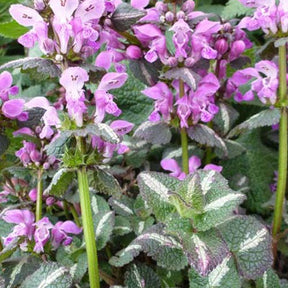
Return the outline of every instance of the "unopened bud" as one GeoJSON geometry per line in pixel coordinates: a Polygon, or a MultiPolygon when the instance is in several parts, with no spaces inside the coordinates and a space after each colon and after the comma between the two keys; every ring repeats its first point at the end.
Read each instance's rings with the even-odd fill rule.
{"type": "Polygon", "coordinates": [[[167,22],[172,22],[174,19],[174,14],[170,11],[169,11],[165,14],[165,18],[167,22]]]}
{"type": "Polygon", "coordinates": [[[141,58],[143,54],[142,53],[141,49],[137,46],[135,45],[131,45],[127,47],[126,52],[127,57],[129,57],[131,59],[137,59],[141,58]]]}
{"type": "Polygon", "coordinates": [[[45,9],[45,4],[43,0],[34,0],[34,6],[36,10],[41,11],[45,9]]]}
{"type": "Polygon", "coordinates": [[[236,58],[237,58],[244,52],[246,47],[245,43],[241,40],[236,40],[238,41],[233,42],[231,49],[231,54],[236,58]]]}
{"type": "Polygon", "coordinates": [[[35,163],[40,162],[41,158],[41,155],[39,151],[35,150],[33,150],[30,154],[30,156],[31,160],[35,163]]]}
{"type": "Polygon", "coordinates": [[[55,57],[55,59],[58,63],[59,62],[63,61],[63,56],[59,54],[58,53],[55,57]]]}
{"type": "Polygon", "coordinates": [[[215,49],[221,54],[222,54],[222,55],[226,53],[229,47],[227,41],[224,39],[220,39],[216,41],[215,45],[215,49]]]}
{"type": "Polygon", "coordinates": [[[185,2],[182,6],[182,10],[187,13],[189,13],[193,11],[195,7],[195,2],[193,0],[189,0],[185,2]]]}
{"type": "Polygon", "coordinates": [[[179,13],[178,11],[176,15],[177,19],[177,20],[184,19],[185,19],[185,15],[186,16],[184,12],[185,11],[179,11],[179,13]]]}

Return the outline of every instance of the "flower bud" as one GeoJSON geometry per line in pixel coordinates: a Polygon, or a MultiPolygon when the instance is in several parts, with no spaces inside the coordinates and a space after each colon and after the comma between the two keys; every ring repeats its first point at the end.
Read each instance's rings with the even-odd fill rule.
{"type": "Polygon", "coordinates": [[[190,13],[194,10],[195,6],[195,2],[192,0],[187,0],[182,6],[182,10],[187,13],[190,13]]]}
{"type": "Polygon", "coordinates": [[[30,157],[31,159],[34,163],[39,162],[40,162],[41,159],[41,155],[39,151],[38,150],[34,150],[30,153],[30,157]]]}
{"type": "Polygon", "coordinates": [[[244,52],[246,47],[245,43],[241,40],[236,40],[238,41],[233,42],[231,49],[231,55],[233,58],[237,58],[244,52]]]}
{"type": "Polygon", "coordinates": [[[177,58],[175,57],[169,57],[167,60],[167,65],[173,67],[177,66],[178,62],[177,58]]]}
{"type": "Polygon", "coordinates": [[[176,16],[177,20],[184,19],[185,19],[185,15],[186,16],[184,12],[182,11],[178,11],[180,12],[177,12],[176,16]]]}
{"type": "Polygon", "coordinates": [[[46,205],[48,206],[52,206],[56,201],[54,197],[48,197],[46,200],[46,205]]]}
{"type": "Polygon", "coordinates": [[[34,7],[37,11],[41,11],[45,9],[45,4],[43,0],[34,0],[34,7]]]}
{"type": "Polygon", "coordinates": [[[142,52],[140,48],[138,46],[134,45],[129,45],[131,46],[127,47],[126,52],[127,57],[129,57],[131,59],[138,59],[142,57],[142,52]]]}
{"type": "Polygon", "coordinates": [[[196,62],[194,58],[192,57],[187,57],[189,58],[185,59],[184,65],[187,67],[192,67],[195,63],[196,62]]]}
{"type": "Polygon", "coordinates": [[[224,39],[220,39],[216,41],[215,45],[215,49],[221,54],[222,54],[222,55],[226,53],[229,47],[227,41],[224,39]]]}
{"type": "Polygon", "coordinates": [[[165,4],[162,2],[157,2],[155,6],[155,7],[160,13],[167,12],[168,8],[167,4],[165,4]]]}
{"type": "Polygon", "coordinates": [[[170,11],[169,11],[165,14],[165,18],[167,22],[172,22],[174,19],[174,14],[170,11]]]}
{"type": "Polygon", "coordinates": [[[47,162],[46,161],[43,165],[43,169],[48,170],[50,168],[50,164],[47,162]]]}

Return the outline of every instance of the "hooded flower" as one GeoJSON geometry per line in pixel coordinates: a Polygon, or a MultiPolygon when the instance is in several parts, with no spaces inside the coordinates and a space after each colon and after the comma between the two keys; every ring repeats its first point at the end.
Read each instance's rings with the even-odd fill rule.
{"type": "Polygon", "coordinates": [[[155,103],[154,110],[150,116],[149,115],[149,120],[152,121],[159,121],[160,119],[160,113],[165,121],[166,121],[170,119],[170,114],[173,110],[173,95],[171,91],[168,86],[164,83],[162,82],[158,82],[157,84],[142,91],[143,94],[154,100],[156,100],[155,103]]]}
{"type": "Polygon", "coordinates": [[[15,95],[17,94],[19,89],[18,88],[17,86],[11,86],[13,82],[13,79],[10,73],[6,71],[5,71],[0,74],[0,98],[2,101],[6,101],[9,99],[9,95],[15,95]]]}
{"type": "Polygon", "coordinates": [[[52,232],[52,245],[54,249],[56,249],[62,244],[65,246],[70,245],[72,241],[72,237],[68,236],[68,234],[80,234],[83,230],[77,226],[74,222],[70,221],[61,222],[63,221],[61,221],[56,223],[51,232],[52,232]]]}
{"type": "Polygon", "coordinates": [[[95,119],[95,123],[99,123],[103,121],[106,113],[111,114],[114,116],[118,116],[121,114],[121,110],[118,107],[113,98],[114,98],[112,94],[108,93],[109,90],[118,88],[122,86],[126,81],[128,76],[126,73],[121,73],[111,72],[104,75],[97,89],[94,94],[96,103],[95,119]]]}
{"type": "Polygon", "coordinates": [[[53,226],[47,217],[45,217],[32,225],[36,227],[34,234],[35,243],[34,250],[37,253],[44,252],[44,247],[50,238],[50,231],[53,227],[53,226]]]}
{"type": "Polygon", "coordinates": [[[27,210],[21,210],[15,209],[17,210],[10,210],[6,211],[3,217],[2,216],[3,220],[9,223],[17,224],[13,229],[13,231],[5,238],[4,239],[4,245],[6,246],[8,245],[16,239],[17,239],[22,236],[26,237],[30,240],[32,239],[34,231],[33,222],[34,224],[34,215],[31,211],[27,210]]]}
{"type": "Polygon", "coordinates": [[[83,68],[77,67],[70,67],[63,72],[60,79],[60,83],[66,90],[66,96],[67,106],[68,112],[71,118],[76,122],[77,126],[81,127],[83,124],[83,113],[86,113],[87,108],[85,104],[85,97],[83,87],[85,82],[89,80],[88,74],[83,68]]]}

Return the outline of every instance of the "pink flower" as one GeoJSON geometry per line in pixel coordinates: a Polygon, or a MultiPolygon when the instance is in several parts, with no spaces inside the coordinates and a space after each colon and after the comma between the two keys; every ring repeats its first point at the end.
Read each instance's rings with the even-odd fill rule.
{"type": "Polygon", "coordinates": [[[34,230],[33,224],[34,222],[34,215],[31,211],[27,210],[21,210],[15,209],[17,210],[10,210],[6,211],[3,217],[2,216],[3,220],[9,223],[17,224],[13,229],[13,231],[5,238],[4,239],[4,245],[6,246],[16,239],[22,236],[28,237],[27,238],[31,241],[33,236],[34,230]]]}
{"type": "Polygon", "coordinates": [[[15,119],[20,118],[23,113],[24,105],[25,101],[22,99],[13,99],[5,102],[4,103],[2,107],[2,112],[4,115],[6,117],[10,119],[15,119]]]}
{"type": "Polygon", "coordinates": [[[37,253],[44,252],[44,247],[50,238],[50,231],[53,227],[53,226],[47,217],[45,217],[43,218],[34,224],[32,225],[36,227],[34,234],[35,244],[35,245],[33,250],[37,253]]]}
{"type": "Polygon", "coordinates": [[[60,221],[55,224],[55,225],[52,230],[52,245],[54,249],[56,249],[62,244],[65,246],[70,245],[72,241],[72,237],[71,237],[66,234],[80,234],[83,230],[77,226],[74,222],[70,221],[66,221],[64,222],[60,221]]]}
{"type": "Polygon", "coordinates": [[[10,73],[6,71],[5,71],[0,74],[0,99],[2,99],[2,101],[6,101],[9,99],[9,95],[15,95],[17,94],[19,89],[18,88],[17,86],[11,86],[13,82],[13,81],[12,77],[10,73]]]}
{"type": "Polygon", "coordinates": [[[83,113],[85,113],[87,109],[85,103],[85,97],[83,87],[85,82],[89,80],[88,74],[83,68],[77,67],[70,67],[63,72],[59,81],[62,86],[66,89],[66,96],[67,106],[68,112],[71,118],[76,122],[77,126],[81,127],[83,124],[83,113]]]}

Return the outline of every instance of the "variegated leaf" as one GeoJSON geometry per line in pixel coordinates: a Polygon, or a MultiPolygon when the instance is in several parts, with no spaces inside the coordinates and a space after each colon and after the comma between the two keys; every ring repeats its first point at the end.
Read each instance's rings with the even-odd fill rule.
{"type": "Polygon", "coordinates": [[[239,277],[232,257],[230,256],[226,256],[217,267],[210,272],[208,276],[204,277],[200,276],[195,270],[191,269],[189,272],[189,288],[241,288],[241,282],[239,277]]]}
{"type": "Polygon", "coordinates": [[[281,288],[279,278],[277,274],[271,269],[270,269],[266,271],[261,278],[257,279],[256,284],[256,288],[271,288],[269,287],[277,288],[281,288]]]}
{"type": "Polygon", "coordinates": [[[229,256],[229,250],[227,245],[221,237],[220,233],[216,229],[212,229],[204,232],[195,233],[191,233],[187,235],[182,239],[183,243],[183,247],[188,259],[189,264],[202,276],[206,276],[222,262],[225,258],[229,256]]]}
{"type": "Polygon", "coordinates": [[[103,198],[96,195],[91,196],[91,202],[93,221],[95,234],[97,245],[97,249],[100,250],[104,248],[109,240],[114,228],[115,219],[115,215],[114,211],[111,211],[109,206],[107,202],[103,198]]]}
{"type": "Polygon", "coordinates": [[[135,138],[142,139],[152,144],[166,144],[170,142],[172,137],[172,134],[169,127],[166,123],[162,122],[154,122],[146,121],[139,126],[135,132],[134,135],[135,138]]]}
{"type": "Polygon", "coordinates": [[[205,231],[221,223],[227,219],[227,217],[232,216],[233,210],[237,208],[246,198],[244,194],[236,192],[230,189],[228,185],[228,181],[219,173],[212,170],[208,171],[202,170],[197,170],[200,176],[201,186],[203,193],[205,197],[205,205],[202,213],[194,215],[193,220],[194,227],[199,231],[205,231]]]}
{"type": "Polygon", "coordinates": [[[65,267],[61,266],[54,262],[47,262],[42,264],[41,264],[40,268],[34,272],[34,273],[27,277],[20,287],[23,288],[68,288],[72,287],[72,278],[70,274],[69,275],[69,270],[65,267]]]}
{"type": "Polygon", "coordinates": [[[138,177],[138,182],[140,190],[140,193],[144,200],[147,202],[148,206],[152,208],[153,212],[158,220],[163,221],[171,212],[175,211],[174,206],[170,203],[169,196],[169,192],[175,191],[180,182],[178,179],[169,176],[163,173],[151,172],[142,172],[138,177]]]}
{"type": "Polygon", "coordinates": [[[159,224],[145,231],[142,235],[138,236],[129,246],[122,250],[117,253],[114,257],[110,258],[110,264],[117,267],[121,267],[127,264],[132,261],[134,257],[138,256],[140,252],[144,252],[151,257],[156,261],[158,266],[171,270],[180,270],[184,268],[187,264],[187,259],[182,250],[182,246],[174,237],[168,236],[163,234],[163,226],[159,224]]]}
{"type": "Polygon", "coordinates": [[[237,266],[241,274],[248,279],[255,279],[262,275],[266,271],[270,268],[273,262],[272,251],[272,242],[271,237],[266,227],[255,218],[251,216],[236,216],[218,226],[221,233],[230,250],[234,255],[237,262],[237,266]]]}
{"type": "Polygon", "coordinates": [[[134,263],[130,268],[125,274],[125,284],[127,288],[162,288],[160,279],[153,269],[145,265],[137,265],[137,267],[134,263]]]}

